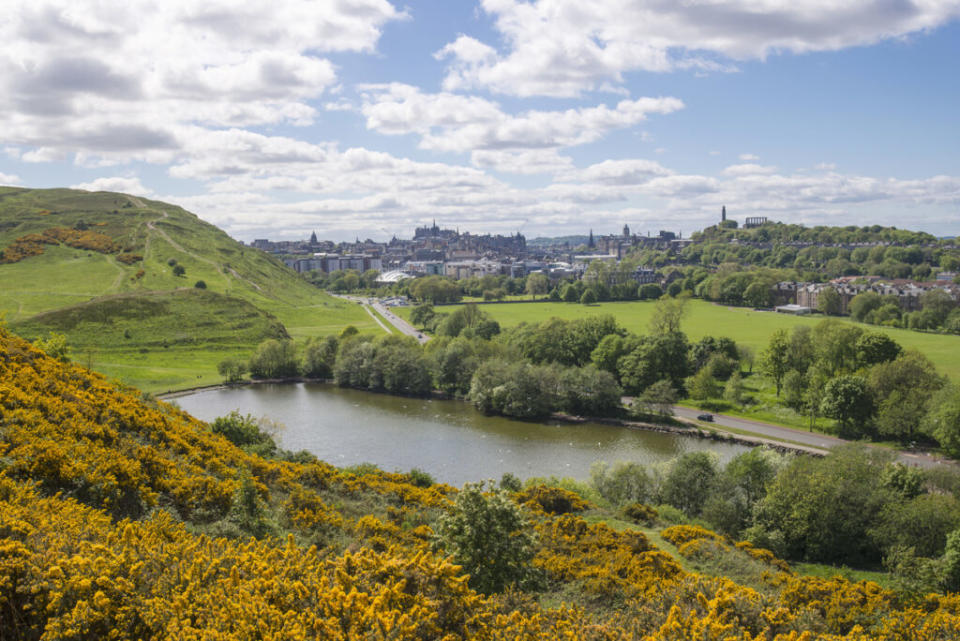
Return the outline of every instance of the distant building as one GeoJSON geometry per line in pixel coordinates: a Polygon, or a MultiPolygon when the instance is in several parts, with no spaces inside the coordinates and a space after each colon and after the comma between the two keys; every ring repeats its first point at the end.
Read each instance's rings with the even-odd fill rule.
{"type": "Polygon", "coordinates": [[[767,223],[768,221],[767,217],[747,217],[744,224],[744,228],[748,229],[758,227],[763,225],[767,223]]]}

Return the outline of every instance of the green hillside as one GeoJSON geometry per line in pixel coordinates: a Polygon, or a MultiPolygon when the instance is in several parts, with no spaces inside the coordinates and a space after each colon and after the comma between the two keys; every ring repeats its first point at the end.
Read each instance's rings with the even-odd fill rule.
{"type": "Polygon", "coordinates": [[[235,241],[223,231],[175,205],[117,193],[57,189],[41,190],[0,187],[0,315],[25,335],[36,336],[47,330],[66,332],[76,357],[106,373],[154,391],[217,381],[215,366],[225,351],[247,354],[261,337],[270,334],[265,325],[278,322],[295,339],[334,333],[350,323],[362,331],[380,332],[372,319],[358,306],[330,296],[302,280],[276,258],[235,241]],[[165,297],[158,293],[193,288],[201,280],[211,295],[190,299],[186,293],[165,297]],[[222,319],[248,317],[250,324],[235,332],[222,319]],[[168,311],[131,316],[117,306],[125,306],[133,310],[153,310],[160,304],[168,311]],[[77,317],[80,321],[66,330],[62,326],[77,317]],[[171,359],[170,353],[182,350],[186,353],[171,359]],[[45,315],[60,309],[63,314],[45,315]]]}

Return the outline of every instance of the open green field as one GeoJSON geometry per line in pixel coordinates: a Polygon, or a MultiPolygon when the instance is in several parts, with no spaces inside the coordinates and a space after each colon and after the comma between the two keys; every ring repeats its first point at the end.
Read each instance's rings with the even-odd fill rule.
{"type": "Polygon", "coordinates": [[[261,331],[265,319],[280,324],[294,340],[340,332],[343,327],[354,324],[363,334],[383,332],[361,306],[328,295],[308,283],[274,257],[233,240],[221,230],[177,206],[116,193],[60,189],[42,190],[0,188],[0,251],[10,247],[18,238],[56,228],[85,229],[107,236],[127,255],[136,254],[142,258],[127,265],[116,258],[119,254],[52,244],[43,244],[43,254],[0,265],[0,316],[16,331],[32,339],[52,331],[66,332],[76,360],[147,391],[163,391],[219,381],[215,365],[228,355],[249,355],[261,339],[273,334],[261,331]],[[160,294],[191,290],[202,280],[211,296],[189,299],[181,295],[165,298],[160,294]],[[68,308],[83,321],[64,330],[63,324],[71,315],[38,315],[68,308]],[[127,316],[118,301],[141,313],[127,316]],[[174,267],[184,268],[182,276],[174,274],[174,267]],[[169,309],[157,311],[160,299],[169,309]]]}
{"type": "MultiPolygon", "coordinates": [[[[752,347],[758,353],[766,346],[772,333],[779,328],[789,329],[797,325],[814,325],[822,320],[823,316],[803,317],[716,305],[705,301],[693,299],[689,301],[687,314],[682,322],[682,329],[693,341],[708,335],[730,337],[739,344],[752,347]]],[[[610,314],[626,329],[639,334],[646,333],[655,302],[637,301],[633,302],[609,302],[586,306],[575,303],[538,302],[532,303],[487,304],[480,307],[504,327],[512,327],[523,322],[536,323],[552,318],[573,319],[610,314]]],[[[940,372],[948,375],[955,380],[960,380],[960,336],[926,333],[908,330],[862,325],[866,329],[887,333],[906,349],[916,349],[930,358],[940,372]]],[[[436,311],[445,313],[454,311],[458,306],[438,306],[436,311]]],[[[397,313],[409,319],[410,308],[397,308],[397,313]]]]}

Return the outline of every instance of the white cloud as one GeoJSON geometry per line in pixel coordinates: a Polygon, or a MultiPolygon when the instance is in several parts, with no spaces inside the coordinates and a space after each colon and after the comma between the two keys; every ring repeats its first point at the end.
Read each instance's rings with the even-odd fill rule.
{"type": "Polygon", "coordinates": [[[683,108],[683,102],[673,97],[641,98],[634,100],[622,100],[612,107],[604,105],[559,111],[529,111],[516,115],[506,114],[497,103],[482,98],[449,93],[427,94],[412,86],[397,83],[389,85],[368,85],[363,87],[365,102],[361,110],[367,119],[367,127],[386,134],[419,134],[421,148],[440,151],[511,150],[569,147],[594,142],[615,129],[626,128],[645,120],[649,114],[668,114],[683,108]]]}
{"type": "Polygon", "coordinates": [[[750,153],[743,153],[739,155],[739,160],[746,162],[754,162],[760,159],[757,155],[750,153]]]}
{"type": "Polygon", "coordinates": [[[20,183],[21,179],[16,175],[4,173],[0,173],[0,184],[7,185],[15,185],[20,183]]]}
{"type": "Polygon", "coordinates": [[[373,52],[384,24],[407,17],[385,0],[341,0],[334,2],[295,0],[195,2],[191,0],[112,0],[78,4],[69,0],[11,0],[5,4],[5,18],[0,24],[0,127],[6,143],[34,149],[27,161],[43,161],[74,153],[85,153],[89,165],[93,154],[128,161],[169,162],[171,150],[180,146],[183,128],[198,125],[224,127],[282,124],[305,125],[314,121],[317,112],[309,102],[338,87],[334,66],[324,55],[330,52],[373,52]]]}
{"type": "Polygon", "coordinates": [[[725,168],[722,173],[728,176],[742,176],[771,174],[776,172],[776,167],[770,166],[765,166],[753,163],[732,165],[725,168]]]}
{"type": "Polygon", "coordinates": [[[579,0],[481,0],[484,11],[491,16],[504,44],[502,51],[468,36],[461,36],[436,54],[450,61],[443,88],[451,91],[480,87],[511,95],[574,96],[610,83],[622,83],[624,73],[636,70],[663,72],[686,68],[696,71],[723,71],[733,69],[732,61],[758,59],[783,51],[796,53],[833,50],[867,44],[936,27],[960,13],[958,0],[931,0],[909,3],[880,0],[821,0],[788,3],[771,0],[733,0],[729,2],[663,2],[659,0],[609,0],[599,3],[585,3],[579,0]]]}
{"type": "Polygon", "coordinates": [[[476,150],[471,153],[471,162],[475,167],[506,173],[531,175],[536,174],[554,174],[573,169],[573,160],[567,156],[561,156],[555,148],[545,150],[506,151],[500,150],[476,150]]]}
{"type": "Polygon", "coordinates": [[[90,191],[105,191],[125,193],[140,196],[153,196],[154,192],[148,188],[144,187],[138,177],[125,177],[116,176],[112,177],[101,177],[89,182],[71,185],[71,189],[78,189],[90,191]]]}

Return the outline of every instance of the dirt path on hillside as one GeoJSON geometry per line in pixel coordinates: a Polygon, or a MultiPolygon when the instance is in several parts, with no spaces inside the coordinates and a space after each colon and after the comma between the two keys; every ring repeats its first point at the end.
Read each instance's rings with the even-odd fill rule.
{"type": "Polygon", "coordinates": [[[148,228],[161,237],[175,249],[190,256],[196,260],[210,265],[222,276],[227,280],[229,280],[228,274],[243,283],[262,293],[265,293],[261,286],[243,277],[231,267],[224,268],[220,263],[195,253],[189,250],[171,238],[166,232],[155,225],[158,221],[169,217],[167,212],[163,210],[161,218],[146,223],[148,228]]]}

